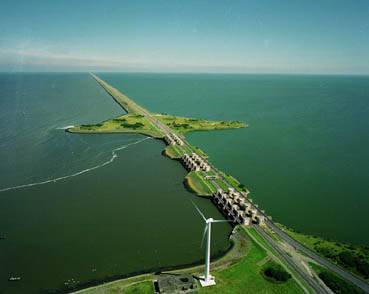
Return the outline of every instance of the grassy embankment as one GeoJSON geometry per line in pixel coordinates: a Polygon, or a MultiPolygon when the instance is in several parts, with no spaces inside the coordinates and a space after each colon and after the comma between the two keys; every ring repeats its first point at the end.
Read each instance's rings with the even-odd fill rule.
{"type": "MultiPolygon", "coordinates": [[[[216,191],[216,187],[212,184],[210,180],[205,178],[207,176],[213,176],[216,174],[211,171],[206,173],[204,172],[196,172],[192,171],[187,175],[185,179],[185,183],[186,187],[193,192],[201,196],[210,196],[216,191]]],[[[236,179],[229,175],[222,173],[227,182],[233,186],[236,190],[241,192],[243,191],[247,191],[246,187],[238,182],[236,179]]],[[[223,190],[227,190],[228,186],[219,178],[214,180],[223,190]]]]}
{"type": "Polygon", "coordinates": [[[69,291],[64,293],[92,294],[101,294],[130,293],[144,293],[150,294],[154,293],[154,289],[152,279],[152,274],[142,274],[144,275],[135,276],[111,282],[107,282],[100,285],[91,287],[76,291],[76,289],[69,289],[69,291]]]}
{"type": "Polygon", "coordinates": [[[369,246],[365,246],[355,245],[333,241],[324,239],[318,236],[306,235],[279,224],[282,229],[293,238],[303,244],[308,248],[338,265],[368,281],[369,281],[369,246]]]}
{"type": "MultiPolygon", "coordinates": [[[[76,133],[139,133],[156,138],[163,138],[162,132],[158,130],[156,126],[151,123],[145,116],[135,111],[131,108],[127,106],[128,114],[111,119],[95,124],[86,124],[68,129],[69,132],[76,133]]],[[[194,131],[214,130],[245,127],[246,125],[240,122],[227,122],[221,121],[219,122],[172,116],[162,115],[155,115],[155,117],[164,122],[171,128],[178,133],[184,133],[194,131]],[[177,118],[182,123],[177,123],[176,124],[177,118]],[[185,121],[188,123],[183,123],[185,121]]],[[[207,155],[195,147],[178,148],[180,146],[171,146],[166,151],[169,157],[174,158],[181,157],[185,152],[190,153],[195,151],[205,156],[207,155]]],[[[127,105],[127,101],[124,105],[127,105]]]]}
{"type": "Polygon", "coordinates": [[[272,268],[280,268],[279,263],[272,258],[260,245],[246,236],[247,234],[245,230],[241,229],[242,233],[249,242],[249,251],[238,263],[226,269],[212,272],[212,274],[216,277],[217,285],[209,288],[204,288],[200,289],[199,293],[304,293],[303,291],[294,279],[289,279],[285,282],[277,282],[270,278],[265,276],[265,270],[272,268]]]}
{"type": "Polygon", "coordinates": [[[178,133],[185,134],[189,132],[198,131],[203,131],[218,130],[240,128],[244,128],[248,126],[244,123],[239,121],[213,121],[201,119],[183,117],[164,114],[155,114],[155,117],[172,129],[178,133]]]}
{"type": "Polygon", "coordinates": [[[216,188],[210,181],[205,178],[206,174],[204,172],[200,171],[191,171],[185,178],[185,184],[188,189],[193,192],[200,196],[209,196],[213,194],[216,190],[216,188]]]}
{"type": "Polygon", "coordinates": [[[164,153],[165,155],[172,159],[180,159],[185,153],[190,154],[193,152],[195,152],[202,156],[204,158],[208,158],[208,155],[203,151],[199,148],[191,145],[190,147],[185,145],[180,146],[178,145],[169,145],[165,148],[164,153]]]}
{"type": "MultiPolygon", "coordinates": [[[[270,257],[268,252],[250,238],[246,230],[241,227],[236,227],[235,232],[231,237],[233,245],[232,249],[221,258],[212,262],[212,274],[216,277],[217,285],[209,288],[201,288],[198,293],[271,293],[303,293],[303,291],[299,286],[294,279],[290,278],[284,282],[277,281],[265,276],[265,270],[269,268],[281,268],[277,261],[270,257]]],[[[138,277],[134,277],[109,283],[80,291],[77,293],[90,294],[136,293],[153,293],[152,278],[150,275],[143,275],[138,277]]],[[[181,272],[197,274],[202,274],[203,266],[197,266],[174,271],[177,273],[181,272]]]]}
{"type": "Polygon", "coordinates": [[[342,293],[359,294],[363,294],[366,293],[359,288],[347,281],[343,279],[334,273],[328,270],[323,267],[313,263],[308,264],[318,275],[320,279],[324,282],[327,287],[331,289],[334,293],[342,293]]]}
{"type": "Polygon", "coordinates": [[[163,136],[161,132],[154,126],[149,122],[147,118],[142,115],[133,113],[130,113],[125,115],[118,117],[114,119],[107,120],[100,123],[94,124],[86,124],[68,129],[68,132],[75,133],[138,133],[150,136],[156,138],[162,138],[163,136]]]}
{"type": "MultiPolygon", "coordinates": [[[[133,285],[126,288],[123,293],[126,294],[153,294],[154,292],[154,287],[152,281],[147,281],[149,282],[145,282],[133,285]]],[[[115,293],[117,293],[116,291],[115,293]]]]}

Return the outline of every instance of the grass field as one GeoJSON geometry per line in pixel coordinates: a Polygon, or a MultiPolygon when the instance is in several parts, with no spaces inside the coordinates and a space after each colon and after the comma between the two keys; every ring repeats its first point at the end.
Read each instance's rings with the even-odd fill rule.
{"type": "Polygon", "coordinates": [[[228,186],[221,180],[223,179],[218,179],[220,178],[216,179],[215,178],[215,182],[221,187],[219,188],[223,189],[224,191],[228,191],[228,186]]]}
{"type": "Polygon", "coordinates": [[[236,190],[240,192],[245,191],[247,191],[247,188],[243,185],[236,179],[232,176],[224,173],[222,172],[223,177],[226,179],[228,183],[232,185],[235,189],[236,190]]]}
{"type": "Polygon", "coordinates": [[[264,267],[276,265],[274,261],[270,261],[266,251],[253,241],[248,238],[245,231],[241,232],[250,241],[250,247],[248,253],[236,264],[226,269],[213,272],[213,274],[216,278],[217,285],[213,287],[200,289],[199,293],[210,293],[218,294],[228,293],[230,294],[239,293],[304,293],[295,280],[291,279],[284,283],[278,283],[272,282],[264,278],[263,273],[264,267]]]}
{"type": "Polygon", "coordinates": [[[173,159],[178,159],[182,157],[185,153],[190,154],[193,152],[193,149],[185,145],[179,146],[181,145],[168,145],[165,149],[165,155],[173,159]]]}
{"type": "Polygon", "coordinates": [[[177,132],[184,134],[188,132],[196,131],[220,130],[225,129],[244,128],[248,126],[244,123],[237,121],[212,121],[201,119],[189,118],[169,115],[159,114],[155,114],[155,117],[177,132]]]}
{"type": "Polygon", "coordinates": [[[94,124],[87,124],[75,127],[68,129],[69,132],[74,133],[138,133],[146,135],[157,138],[162,138],[164,135],[143,116],[138,114],[131,114],[131,113],[116,118],[104,121],[100,123],[94,124]]]}
{"type": "Polygon", "coordinates": [[[303,244],[310,249],[316,252],[320,255],[343,267],[348,270],[366,280],[369,281],[369,247],[367,246],[354,245],[350,244],[327,240],[317,236],[307,235],[298,232],[279,224],[280,227],[293,238],[303,244]]]}
{"type": "Polygon", "coordinates": [[[111,294],[115,293],[134,294],[150,294],[154,293],[153,281],[148,281],[146,282],[145,282],[137,284],[130,286],[122,291],[123,292],[111,292],[111,294]]]}
{"type": "Polygon", "coordinates": [[[211,196],[216,190],[216,189],[212,184],[212,183],[204,178],[205,173],[201,172],[197,172],[193,171],[186,176],[185,180],[186,186],[191,189],[190,190],[194,192],[200,196],[211,196]]]}

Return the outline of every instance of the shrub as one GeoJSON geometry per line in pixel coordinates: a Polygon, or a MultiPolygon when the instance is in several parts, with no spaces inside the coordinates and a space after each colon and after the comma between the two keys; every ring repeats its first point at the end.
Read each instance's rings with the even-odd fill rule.
{"type": "Polygon", "coordinates": [[[286,271],[279,265],[272,265],[274,266],[270,266],[265,269],[264,270],[264,275],[268,278],[278,282],[285,282],[291,278],[291,275],[286,271]]]}
{"type": "Polygon", "coordinates": [[[190,128],[190,125],[186,123],[179,123],[173,122],[173,123],[172,125],[177,128],[182,128],[180,127],[185,128],[190,128]]]}
{"type": "Polygon", "coordinates": [[[340,253],[339,254],[339,260],[345,265],[350,267],[354,267],[355,266],[357,261],[357,257],[350,252],[348,251],[344,251],[340,253]]]}
{"type": "Polygon", "coordinates": [[[140,128],[144,126],[142,123],[138,122],[137,122],[134,124],[129,124],[128,122],[125,122],[121,123],[121,126],[128,128],[130,128],[135,129],[140,128]]]}
{"type": "Polygon", "coordinates": [[[98,123],[96,124],[82,124],[81,127],[84,128],[91,128],[96,127],[100,127],[104,124],[98,123]]]}
{"type": "Polygon", "coordinates": [[[321,271],[323,272],[319,273],[319,277],[334,293],[339,294],[345,294],[347,293],[358,294],[365,293],[353,285],[338,277],[334,274],[326,271],[321,271]]]}
{"type": "Polygon", "coordinates": [[[368,279],[369,277],[369,263],[364,260],[357,260],[356,263],[356,268],[359,273],[363,275],[365,279],[368,279]]]}
{"type": "Polygon", "coordinates": [[[329,248],[320,246],[315,246],[315,250],[319,253],[325,257],[330,258],[334,258],[335,256],[334,254],[329,248]]]}

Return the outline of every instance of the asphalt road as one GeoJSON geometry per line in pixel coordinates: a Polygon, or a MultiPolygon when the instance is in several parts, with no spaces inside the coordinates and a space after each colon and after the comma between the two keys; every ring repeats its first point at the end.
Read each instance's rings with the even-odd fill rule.
{"type": "Polygon", "coordinates": [[[333,272],[334,272],[346,280],[350,281],[352,283],[363,290],[364,292],[369,293],[369,285],[363,281],[359,278],[348,272],[324,258],[318,255],[314,252],[292,238],[272,222],[269,220],[267,220],[266,223],[278,236],[290,245],[304,254],[310,258],[324,266],[333,272]]]}
{"type": "Polygon", "coordinates": [[[286,252],[281,249],[276,243],[263,229],[256,225],[254,227],[264,240],[269,243],[272,248],[277,252],[287,265],[288,264],[316,293],[328,293],[326,294],[332,293],[328,291],[322,286],[311,276],[299,267],[286,252]]]}

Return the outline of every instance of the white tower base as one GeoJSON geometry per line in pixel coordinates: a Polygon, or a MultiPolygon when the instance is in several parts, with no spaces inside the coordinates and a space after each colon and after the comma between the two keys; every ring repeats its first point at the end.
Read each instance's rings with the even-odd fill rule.
{"type": "Polygon", "coordinates": [[[213,276],[209,276],[208,281],[205,280],[205,276],[200,276],[199,279],[200,283],[202,287],[206,287],[216,285],[215,281],[215,277],[213,276]]]}

